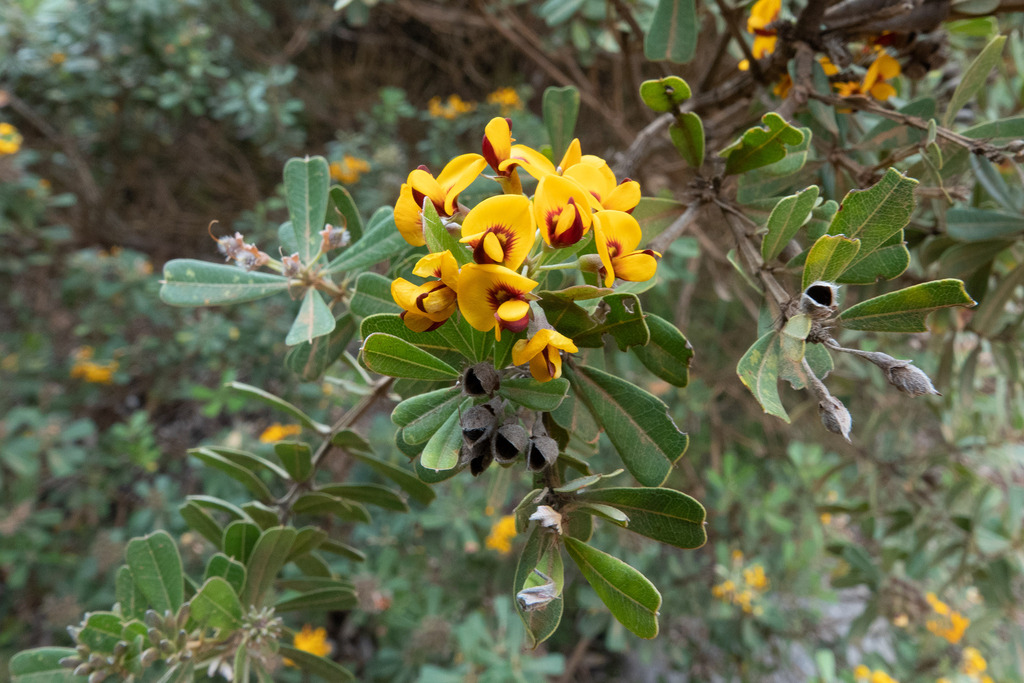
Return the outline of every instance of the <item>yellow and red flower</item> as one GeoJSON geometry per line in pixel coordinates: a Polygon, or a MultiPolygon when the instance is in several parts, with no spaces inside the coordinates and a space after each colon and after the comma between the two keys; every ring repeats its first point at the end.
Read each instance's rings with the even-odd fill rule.
{"type": "Polygon", "coordinates": [[[581,162],[582,156],[580,143],[578,138],[574,138],[557,166],[542,153],[524,145],[516,145],[511,148],[511,160],[502,163],[503,166],[518,164],[531,175],[539,180],[549,175],[561,175],[568,169],[581,162]]]}
{"type": "Polygon", "coordinates": [[[573,180],[552,174],[542,177],[538,183],[534,197],[534,214],[544,240],[549,247],[566,247],[576,243],[589,231],[593,220],[590,196],[580,185],[573,180]]]}
{"type": "MultiPolygon", "coordinates": [[[[751,52],[755,59],[760,59],[775,52],[777,40],[776,30],[767,28],[777,20],[781,11],[781,0],[758,0],[751,8],[747,24],[747,31],[755,36],[751,52]]],[[[744,71],[749,68],[749,60],[743,60],[738,65],[739,69],[744,71]]]]}
{"type": "Polygon", "coordinates": [[[515,271],[522,264],[534,243],[535,227],[530,199],[522,195],[506,194],[485,199],[470,211],[463,222],[461,242],[469,244],[473,249],[474,260],[480,264],[500,264],[515,271]]]}
{"type": "Polygon", "coordinates": [[[516,169],[518,163],[512,157],[512,143],[514,139],[511,135],[511,119],[495,117],[487,124],[482,142],[482,153],[488,164],[498,174],[496,178],[502,186],[504,192],[508,194],[522,194],[522,187],[516,169]]]}
{"type": "Polygon", "coordinates": [[[901,69],[899,62],[883,50],[880,50],[872,63],[869,67],[863,81],[836,82],[834,86],[838,94],[844,97],[860,95],[868,95],[880,101],[885,101],[896,94],[896,90],[888,81],[900,75],[901,69]]]}
{"type": "Polygon", "coordinates": [[[606,209],[630,212],[638,206],[641,196],[640,184],[628,178],[617,184],[614,173],[603,158],[592,155],[584,155],[580,162],[564,170],[563,177],[569,178],[575,181],[592,196],[591,206],[596,211],[606,209]]]}
{"type": "Polygon", "coordinates": [[[539,382],[546,382],[560,377],[562,364],[561,351],[574,353],[579,350],[571,339],[550,328],[542,328],[528,340],[523,339],[516,342],[512,350],[512,360],[514,365],[519,365],[529,362],[532,376],[539,382]]]}
{"type": "Polygon", "coordinates": [[[539,283],[501,265],[495,264],[467,264],[460,270],[458,280],[458,307],[467,322],[477,330],[486,331],[494,329],[498,341],[503,329],[516,333],[523,331],[529,325],[530,300],[535,299],[530,293],[539,283]]]}
{"type": "Polygon", "coordinates": [[[394,215],[396,224],[404,239],[413,246],[425,245],[422,222],[422,208],[424,199],[429,198],[440,216],[450,217],[456,214],[458,195],[472,183],[488,163],[480,154],[465,154],[456,157],[450,161],[436,178],[423,166],[412,171],[401,188],[394,215]]]}
{"type": "Polygon", "coordinates": [[[458,266],[454,256],[448,251],[427,255],[419,260],[413,270],[413,274],[423,277],[434,277],[439,278],[417,286],[401,277],[393,281],[391,287],[391,293],[394,300],[403,310],[401,317],[409,329],[418,332],[433,330],[443,324],[455,312],[457,305],[457,290],[459,275],[458,266]]]}
{"type": "Polygon", "coordinates": [[[611,286],[616,277],[623,280],[639,282],[648,280],[654,276],[657,268],[657,258],[661,257],[660,253],[649,249],[641,250],[636,249],[642,238],[642,232],[637,220],[625,212],[605,210],[594,213],[595,229],[595,244],[605,272],[605,286],[611,286]]]}

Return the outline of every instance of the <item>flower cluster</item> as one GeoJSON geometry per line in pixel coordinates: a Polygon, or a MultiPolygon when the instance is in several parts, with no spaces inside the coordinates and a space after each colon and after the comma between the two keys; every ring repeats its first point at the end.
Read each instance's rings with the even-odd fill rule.
{"type": "Polygon", "coordinates": [[[428,112],[431,117],[449,120],[455,119],[476,109],[476,103],[465,101],[457,94],[452,94],[444,101],[439,97],[433,97],[428,102],[428,112]]]}
{"type": "Polygon", "coordinates": [[[881,669],[872,670],[865,665],[861,664],[856,667],[854,671],[854,677],[858,683],[898,683],[898,681],[881,669]]]}
{"type": "Polygon", "coordinates": [[[502,115],[507,115],[513,111],[517,111],[523,109],[523,103],[518,93],[514,88],[508,87],[504,87],[494,91],[487,96],[486,100],[488,104],[497,105],[500,109],[502,115]]]}
{"type": "Polygon", "coordinates": [[[495,521],[491,528],[490,532],[485,541],[485,547],[496,551],[502,555],[508,555],[512,549],[511,540],[516,536],[515,517],[511,515],[505,515],[495,521]]]}
{"type": "Polygon", "coordinates": [[[7,122],[0,122],[0,156],[11,155],[16,153],[20,150],[22,142],[22,136],[13,125],[7,122]]]}
{"type": "MultiPolygon", "coordinates": [[[[872,97],[884,102],[897,93],[890,82],[902,73],[899,62],[880,46],[876,45],[873,49],[875,56],[861,80],[837,80],[832,85],[837,94],[844,97],[859,95],[872,97]]],[[[781,0],[758,0],[751,7],[747,23],[747,31],[754,36],[751,53],[755,59],[761,59],[774,53],[778,39],[775,25],[781,13],[781,0]]],[[[775,94],[781,98],[787,97],[793,82],[789,74],[785,74],[774,88],[775,94]]],[[[840,71],[826,56],[818,59],[827,77],[836,76],[840,71]]],[[[750,68],[749,60],[745,59],[738,63],[739,70],[745,71],[750,68]]],[[[864,52],[870,56],[872,49],[866,47],[864,52]]]]}
{"type": "Polygon", "coordinates": [[[719,572],[726,576],[722,582],[713,586],[711,590],[712,596],[726,602],[739,606],[747,614],[759,615],[763,614],[763,608],[758,601],[769,588],[770,582],[766,576],[762,565],[757,563],[743,567],[744,555],[738,550],[733,552],[733,564],[732,569],[728,571],[719,566],[719,572]]]}
{"type": "MultiPolygon", "coordinates": [[[[305,624],[300,631],[296,633],[293,639],[293,646],[297,649],[319,657],[326,657],[330,655],[333,650],[332,644],[327,640],[326,628],[320,627],[313,629],[311,625],[305,624]]],[[[296,666],[290,659],[284,658],[283,661],[288,666],[296,666]]]]}
{"type": "Polygon", "coordinates": [[[426,245],[423,209],[431,205],[447,231],[463,246],[427,254],[414,265],[413,274],[427,280],[419,285],[400,277],[392,283],[392,297],[403,310],[402,318],[412,331],[436,330],[458,311],[468,324],[479,331],[494,331],[499,342],[503,333],[520,334],[532,327],[529,339],[518,339],[513,349],[514,364],[530,363],[531,374],[542,382],[561,376],[561,352],[577,352],[574,342],[548,326],[539,308],[533,305],[541,278],[550,270],[587,269],[597,273],[604,287],[611,287],[617,279],[643,282],[654,276],[660,253],[638,248],[642,238],[640,225],[630,213],[640,201],[640,184],[628,179],[618,182],[606,161],[596,156],[582,154],[579,139],[574,140],[557,165],[540,152],[512,142],[510,120],[496,117],[486,125],[481,154],[465,154],[455,157],[435,176],[424,166],[411,171],[395,205],[395,225],[409,245],[426,245]],[[459,195],[489,167],[503,192],[469,208],[459,203],[459,195]],[[518,174],[520,168],[537,181],[533,197],[525,195],[518,174]],[[553,265],[561,249],[569,249],[575,260],[553,265]]]}
{"type": "Polygon", "coordinates": [[[926,627],[930,632],[943,638],[953,645],[959,643],[970,623],[970,619],[950,608],[948,604],[942,601],[933,593],[929,592],[925,597],[932,609],[933,616],[926,621],[926,627]]]}
{"type": "Polygon", "coordinates": [[[332,179],[342,184],[349,185],[356,183],[362,175],[370,171],[371,167],[367,160],[347,154],[345,154],[341,161],[334,161],[329,164],[329,171],[332,179]]]}
{"type": "Polygon", "coordinates": [[[81,379],[89,383],[109,385],[113,382],[113,374],[119,367],[119,363],[114,360],[105,363],[101,363],[93,361],[94,350],[90,347],[84,347],[77,350],[74,355],[74,361],[70,371],[70,377],[81,379]]]}

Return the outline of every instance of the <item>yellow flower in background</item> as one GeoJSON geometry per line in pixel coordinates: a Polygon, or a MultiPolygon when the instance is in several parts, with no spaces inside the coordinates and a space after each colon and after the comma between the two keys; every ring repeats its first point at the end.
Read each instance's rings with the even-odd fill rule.
{"type": "Polygon", "coordinates": [[[970,623],[970,619],[953,610],[944,602],[937,598],[936,594],[928,592],[925,597],[936,616],[927,620],[925,624],[929,631],[953,644],[959,643],[970,623]]]}
{"type": "Polygon", "coordinates": [[[984,673],[987,669],[987,662],[978,649],[973,647],[967,647],[963,650],[960,670],[965,674],[976,678],[979,674],[984,673]]]}
{"type": "Polygon", "coordinates": [[[0,156],[16,154],[20,149],[23,139],[21,135],[13,125],[7,122],[0,122],[0,156]]]}
{"type": "Polygon", "coordinates": [[[756,564],[743,570],[744,581],[752,588],[763,591],[768,588],[769,582],[765,574],[763,566],[756,564]]]}
{"type": "Polygon", "coordinates": [[[357,182],[362,175],[370,171],[371,167],[368,161],[361,158],[346,154],[341,161],[330,162],[329,169],[331,178],[340,183],[345,184],[353,184],[357,182]]]}
{"type": "Polygon", "coordinates": [[[457,94],[452,94],[443,103],[441,97],[434,97],[429,100],[428,105],[428,112],[431,117],[452,120],[472,111],[477,107],[475,103],[465,101],[457,94]]]}
{"type": "Polygon", "coordinates": [[[546,328],[538,330],[530,340],[518,340],[512,348],[512,361],[514,365],[519,365],[529,362],[532,376],[539,382],[545,382],[561,377],[561,351],[576,353],[578,349],[572,340],[552,329],[546,328]]]}
{"type": "MultiPolygon", "coordinates": [[[[328,642],[325,628],[321,627],[314,629],[309,624],[305,624],[300,631],[296,633],[293,639],[293,646],[297,649],[319,657],[326,657],[330,655],[333,650],[333,646],[328,642]]],[[[295,666],[294,662],[284,657],[284,663],[288,666],[295,666]]]]}
{"type": "Polygon", "coordinates": [[[539,283],[501,265],[471,263],[462,267],[459,274],[457,291],[459,310],[470,325],[480,331],[495,330],[496,338],[499,342],[502,329],[517,333],[525,330],[529,323],[529,301],[537,298],[530,293],[539,283]]]}
{"type": "Polygon", "coordinates": [[[641,282],[651,279],[656,274],[657,260],[662,254],[649,249],[636,250],[642,237],[641,229],[636,219],[623,211],[600,211],[594,214],[595,238],[596,249],[605,270],[605,286],[610,287],[616,278],[628,281],[641,282]]]}
{"type": "Polygon", "coordinates": [[[70,370],[70,377],[83,380],[89,383],[109,385],[113,382],[113,374],[119,367],[119,363],[113,360],[105,363],[99,363],[92,360],[94,352],[92,348],[87,346],[77,350],[74,355],[74,362],[70,370]]]}
{"type": "Polygon", "coordinates": [[[440,216],[452,217],[457,211],[458,195],[472,183],[487,165],[487,161],[480,154],[465,154],[452,158],[436,178],[424,167],[417,168],[410,173],[405,184],[401,186],[400,195],[395,207],[394,214],[396,225],[405,240],[413,246],[421,246],[425,244],[422,222],[422,207],[424,199],[429,198],[440,216]]]}
{"type": "Polygon", "coordinates": [[[65,53],[57,51],[52,53],[49,57],[49,60],[53,65],[58,66],[62,64],[66,61],[67,57],[65,53]]]}
{"type": "Polygon", "coordinates": [[[898,683],[898,681],[882,670],[873,671],[870,679],[870,683],[898,683]]]}
{"type": "Polygon", "coordinates": [[[505,87],[497,90],[489,94],[486,99],[487,103],[500,106],[502,114],[505,115],[512,111],[522,110],[523,106],[522,101],[517,91],[513,88],[509,87],[505,87]]]}
{"type": "MultiPolygon", "coordinates": [[[[781,0],[758,0],[751,8],[747,24],[747,31],[755,36],[751,52],[755,59],[760,59],[774,52],[777,41],[776,30],[767,28],[777,20],[781,11],[781,0]]],[[[750,68],[748,60],[742,60],[737,67],[741,70],[745,71],[750,68]]]]}
{"type": "Polygon", "coordinates": [[[289,424],[285,425],[278,423],[274,423],[262,432],[259,439],[262,443],[275,443],[291,436],[301,435],[302,429],[301,425],[295,424],[289,424]]]}
{"type": "Polygon", "coordinates": [[[509,194],[491,197],[482,201],[468,213],[462,225],[462,242],[473,248],[474,262],[481,264],[499,264],[516,271],[530,252],[535,238],[535,226],[530,199],[522,195],[509,194]]]}
{"type": "Polygon", "coordinates": [[[899,62],[884,51],[880,51],[868,69],[861,87],[862,93],[868,93],[878,101],[885,101],[897,93],[895,88],[886,81],[900,76],[901,70],[899,62]]]}
{"type": "Polygon", "coordinates": [[[511,515],[505,515],[496,521],[492,526],[490,532],[485,541],[485,547],[489,549],[495,550],[502,555],[508,555],[512,549],[511,540],[516,536],[515,521],[515,517],[511,515]]]}

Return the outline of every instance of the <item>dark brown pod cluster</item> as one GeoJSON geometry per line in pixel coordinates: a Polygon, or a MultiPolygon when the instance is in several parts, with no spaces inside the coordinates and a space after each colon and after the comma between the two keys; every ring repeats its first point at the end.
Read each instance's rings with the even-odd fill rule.
{"type": "Polygon", "coordinates": [[[463,389],[466,394],[472,396],[493,396],[500,387],[500,376],[491,363],[481,362],[466,369],[462,378],[463,389]]]}
{"type": "MultiPolygon", "coordinates": [[[[497,397],[488,402],[471,408],[462,414],[460,421],[463,437],[463,444],[460,456],[460,465],[468,465],[474,477],[488,468],[493,461],[505,467],[512,465],[525,453],[528,468],[533,472],[545,469],[557,460],[559,452],[557,442],[548,436],[541,420],[536,419],[532,435],[520,423],[516,414],[506,415],[507,405],[503,399],[497,397]]],[[[473,382],[467,382],[466,387],[470,386],[473,382]]],[[[482,378],[487,379],[485,372],[482,378]]]]}

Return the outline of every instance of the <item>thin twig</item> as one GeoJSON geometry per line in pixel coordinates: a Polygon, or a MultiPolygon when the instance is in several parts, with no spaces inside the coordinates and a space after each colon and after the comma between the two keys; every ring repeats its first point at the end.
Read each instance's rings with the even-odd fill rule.
{"type": "Polygon", "coordinates": [[[673,242],[687,230],[698,215],[702,205],[702,203],[698,200],[690,204],[684,212],[671,224],[661,233],[650,242],[648,246],[652,250],[662,253],[666,252],[673,242]]]}

